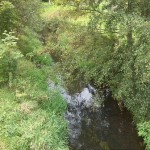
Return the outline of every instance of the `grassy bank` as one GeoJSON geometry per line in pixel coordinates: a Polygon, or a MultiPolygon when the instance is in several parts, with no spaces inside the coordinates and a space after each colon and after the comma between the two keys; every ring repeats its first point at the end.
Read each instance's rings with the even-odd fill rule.
{"type": "Polygon", "coordinates": [[[0,150],[26,150],[30,149],[35,150],[47,150],[45,149],[54,150],[68,150],[67,143],[67,125],[64,119],[64,113],[66,110],[66,103],[60,95],[58,91],[48,91],[47,86],[48,88],[48,82],[47,84],[48,77],[52,78],[56,81],[55,75],[53,71],[48,67],[44,66],[40,69],[36,68],[34,64],[27,60],[21,60],[19,62],[17,72],[17,77],[13,82],[11,88],[6,87],[0,88],[0,150]]]}

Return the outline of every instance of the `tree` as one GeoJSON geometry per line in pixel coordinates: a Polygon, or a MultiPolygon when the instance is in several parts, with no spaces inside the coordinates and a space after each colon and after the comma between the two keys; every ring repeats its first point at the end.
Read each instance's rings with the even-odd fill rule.
{"type": "MultiPolygon", "coordinates": [[[[133,0],[114,0],[108,1],[104,0],[98,1],[79,1],[79,10],[89,14],[91,19],[88,27],[78,27],[78,29],[73,29],[78,33],[70,32],[73,33],[69,36],[67,32],[63,34],[62,32],[58,42],[59,48],[57,49],[61,50],[61,54],[62,60],[60,65],[62,69],[66,73],[68,77],[72,74],[74,74],[73,79],[75,75],[74,72],[78,71],[82,72],[87,81],[93,80],[98,86],[105,82],[109,85],[113,92],[114,97],[119,100],[124,100],[126,106],[132,111],[135,116],[136,121],[146,120],[150,119],[148,110],[150,106],[149,97],[150,82],[149,78],[150,74],[150,52],[149,48],[150,38],[150,20],[149,15],[150,1],[146,0],[145,1],[139,0],[131,1],[133,0]],[[64,41],[62,41],[63,37],[65,37],[64,41]]],[[[77,1],[69,1],[69,5],[70,4],[77,1]]],[[[68,1],[62,1],[68,3],[68,1]]]]}

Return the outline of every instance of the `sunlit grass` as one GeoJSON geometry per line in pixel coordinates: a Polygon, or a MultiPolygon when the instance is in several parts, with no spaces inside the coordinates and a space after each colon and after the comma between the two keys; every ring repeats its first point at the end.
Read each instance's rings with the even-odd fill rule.
{"type": "Polygon", "coordinates": [[[64,7],[60,5],[61,6],[54,5],[50,5],[47,3],[42,3],[43,8],[42,11],[42,17],[46,18],[55,17],[55,16],[59,17],[60,16],[56,16],[60,13],[61,10],[61,14],[62,13],[72,8],[68,7],[64,7]]]}
{"type": "Polygon", "coordinates": [[[0,149],[3,150],[16,150],[14,149],[23,150],[33,149],[37,150],[48,149],[57,150],[61,149],[62,150],[68,150],[67,141],[67,125],[64,119],[64,113],[66,110],[66,103],[57,91],[49,93],[46,89],[47,85],[47,79],[49,72],[44,71],[44,67],[41,69],[36,68],[35,65],[30,62],[22,59],[19,63],[17,80],[16,78],[11,89],[6,88],[0,89],[0,149]]]}
{"type": "Polygon", "coordinates": [[[42,17],[47,20],[51,19],[52,18],[59,18],[59,19],[63,18],[69,22],[67,23],[71,23],[75,25],[87,25],[88,21],[89,23],[90,18],[91,17],[87,14],[82,13],[84,12],[79,12],[75,11],[76,8],[72,6],[52,5],[47,4],[49,3],[43,3],[43,8],[42,17]]]}

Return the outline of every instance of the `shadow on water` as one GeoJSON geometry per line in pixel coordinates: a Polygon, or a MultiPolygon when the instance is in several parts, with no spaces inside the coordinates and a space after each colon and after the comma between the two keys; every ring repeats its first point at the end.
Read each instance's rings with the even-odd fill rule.
{"type": "Polygon", "coordinates": [[[69,136],[70,150],[144,150],[144,148],[140,138],[138,137],[136,129],[133,123],[131,114],[125,108],[121,112],[116,101],[111,98],[107,100],[105,100],[102,106],[96,108],[92,107],[93,103],[90,103],[90,105],[86,105],[91,101],[92,101],[91,95],[87,89],[86,87],[81,93],[77,95],[72,99],[73,103],[70,100],[68,107],[68,111],[66,115],[66,119],[68,120],[70,132],[69,136]],[[88,99],[87,101],[84,99],[88,99]]]}
{"type": "MultiPolygon", "coordinates": [[[[68,94],[62,87],[58,87],[51,81],[49,85],[49,90],[56,88],[58,88],[62,94],[62,95],[68,104],[68,110],[65,115],[66,120],[68,121],[69,133],[69,142],[70,150],[144,150],[143,141],[138,137],[136,129],[133,123],[132,116],[130,112],[125,108],[121,112],[116,101],[111,98],[105,100],[97,94],[96,90],[90,85],[89,85],[80,92],[72,95],[68,94]],[[98,101],[98,106],[97,104],[98,101]]],[[[106,91],[106,95],[109,95],[109,91],[106,91]]]]}

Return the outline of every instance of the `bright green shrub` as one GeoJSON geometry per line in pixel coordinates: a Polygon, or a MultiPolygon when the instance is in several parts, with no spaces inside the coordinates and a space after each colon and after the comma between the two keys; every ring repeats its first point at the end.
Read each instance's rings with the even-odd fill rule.
{"type": "Polygon", "coordinates": [[[14,35],[13,37],[13,32],[8,32],[10,33],[4,32],[3,34],[5,38],[3,39],[1,39],[0,44],[0,75],[1,79],[0,77],[0,82],[6,82],[10,81],[13,77],[16,71],[17,67],[17,62],[20,57],[22,57],[21,53],[19,52],[17,48],[16,43],[17,38],[14,35]]]}
{"type": "Polygon", "coordinates": [[[43,65],[50,66],[52,63],[52,59],[50,55],[48,54],[36,54],[38,55],[34,56],[33,60],[34,58],[34,60],[37,65],[37,68],[39,65],[39,67],[43,65]]]}
{"type": "Polygon", "coordinates": [[[147,150],[149,150],[150,148],[150,135],[149,137],[150,133],[150,120],[149,122],[139,123],[138,126],[138,130],[139,130],[138,134],[144,138],[144,141],[147,147],[146,146],[147,150]]]}

